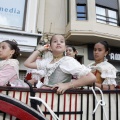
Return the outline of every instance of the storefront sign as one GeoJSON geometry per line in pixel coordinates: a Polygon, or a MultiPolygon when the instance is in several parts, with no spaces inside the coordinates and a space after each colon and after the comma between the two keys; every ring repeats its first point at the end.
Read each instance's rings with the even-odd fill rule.
{"type": "Polygon", "coordinates": [[[0,25],[6,27],[18,29],[22,30],[23,26],[24,15],[25,9],[25,1],[27,0],[0,0],[0,25]]]}
{"type": "Polygon", "coordinates": [[[116,60],[120,61],[120,54],[116,53],[110,53],[109,56],[110,56],[110,60],[116,60]]]}

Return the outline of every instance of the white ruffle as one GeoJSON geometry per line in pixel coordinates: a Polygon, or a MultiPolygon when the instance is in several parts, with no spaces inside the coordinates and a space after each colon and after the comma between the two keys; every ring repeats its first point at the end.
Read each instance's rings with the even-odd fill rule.
{"type": "Polygon", "coordinates": [[[101,77],[104,78],[114,78],[115,80],[116,76],[116,71],[111,69],[110,70],[106,70],[102,71],[101,77]]]}
{"type": "Polygon", "coordinates": [[[45,70],[46,70],[46,66],[52,61],[52,58],[48,58],[46,59],[40,60],[36,60],[37,70],[42,70],[40,69],[45,70]]]}
{"type": "Polygon", "coordinates": [[[64,57],[60,59],[60,60],[55,63],[51,64],[50,63],[52,59],[48,59],[40,61],[38,61],[36,62],[38,70],[39,69],[43,69],[45,71],[45,75],[44,82],[45,84],[48,84],[49,79],[47,78],[52,75],[52,74],[56,69],[59,65],[60,68],[64,73],[74,75],[72,76],[77,76],[77,78],[78,78],[82,76],[87,75],[90,71],[91,70],[83,65],[81,65],[78,61],[71,57],[67,56],[64,57]]]}
{"type": "Polygon", "coordinates": [[[103,82],[102,84],[107,85],[115,85],[116,87],[117,84],[115,80],[116,79],[108,78],[109,79],[106,78],[103,82]]]}
{"type": "Polygon", "coordinates": [[[115,84],[116,86],[116,80],[115,82],[116,74],[117,70],[113,65],[106,61],[100,63],[95,66],[93,65],[96,63],[93,63],[87,66],[90,68],[91,68],[91,72],[95,72],[97,69],[101,74],[101,78],[104,78],[105,79],[103,83],[106,84],[115,84]]]}
{"type": "Polygon", "coordinates": [[[72,75],[77,77],[78,78],[79,78],[88,74],[91,70],[85,66],[80,64],[78,61],[71,57],[66,56],[65,59],[64,63],[60,65],[61,70],[64,72],[68,74],[72,74],[72,75]]]}
{"type": "Polygon", "coordinates": [[[45,76],[45,72],[42,70],[35,70],[35,69],[31,71],[32,75],[32,79],[33,77],[34,79],[39,81],[39,80],[45,76]]]}

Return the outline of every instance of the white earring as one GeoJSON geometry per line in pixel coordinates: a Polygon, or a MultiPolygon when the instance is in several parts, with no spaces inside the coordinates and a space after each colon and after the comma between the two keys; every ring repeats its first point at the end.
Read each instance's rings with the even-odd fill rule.
{"type": "Polygon", "coordinates": [[[104,61],[107,61],[106,54],[104,57],[104,61]]]}

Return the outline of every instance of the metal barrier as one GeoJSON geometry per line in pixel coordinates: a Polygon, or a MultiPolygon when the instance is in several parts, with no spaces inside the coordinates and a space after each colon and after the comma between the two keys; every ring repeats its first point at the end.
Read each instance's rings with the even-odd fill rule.
{"type": "MultiPolygon", "coordinates": [[[[64,93],[66,94],[60,95],[56,94],[56,90],[44,89],[38,89],[34,88],[35,96],[41,98],[46,102],[57,115],[60,119],[61,120],[106,120],[105,116],[103,112],[103,107],[99,106],[96,111],[95,114],[92,114],[97,102],[93,93],[89,87],[87,88],[89,89],[82,89],[84,90],[78,89],[74,89],[68,90],[64,93]]],[[[104,100],[106,104],[105,107],[105,111],[108,118],[108,120],[120,120],[120,89],[115,89],[117,90],[109,90],[103,91],[104,95],[104,100]]],[[[29,97],[30,95],[29,88],[2,87],[0,87],[1,94],[2,93],[12,97],[13,98],[17,99],[22,102],[30,106],[30,102],[29,97]]],[[[45,116],[48,120],[52,120],[52,118],[47,109],[42,105],[41,104],[41,108],[45,116]]],[[[4,116],[1,112],[0,119],[1,120],[3,119],[3,116],[5,120],[13,120],[14,117],[10,115],[8,115],[4,116]]],[[[101,96],[99,91],[95,90],[98,99],[101,99],[101,96]]]]}

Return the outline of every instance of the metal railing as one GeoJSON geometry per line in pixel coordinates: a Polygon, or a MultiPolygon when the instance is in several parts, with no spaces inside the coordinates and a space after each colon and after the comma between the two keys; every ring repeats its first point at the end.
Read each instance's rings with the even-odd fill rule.
{"type": "MultiPolygon", "coordinates": [[[[40,98],[45,101],[48,105],[57,115],[60,119],[61,120],[106,120],[102,106],[99,106],[94,114],[92,114],[95,107],[97,103],[96,99],[90,87],[86,87],[85,89],[80,89],[82,88],[68,90],[62,95],[60,95],[56,94],[56,90],[44,89],[40,89],[34,88],[33,91],[35,92],[35,96],[40,98]]],[[[104,107],[108,120],[120,120],[120,89],[115,89],[117,90],[104,90],[103,93],[104,100],[106,105],[104,107]]],[[[30,94],[30,89],[28,88],[20,88],[14,87],[7,86],[9,87],[0,87],[0,89],[1,93],[2,93],[17,99],[22,102],[30,106],[30,102],[29,98],[30,94]]],[[[44,114],[47,119],[52,120],[52,118],[50,114],[46,108],[42,105],[40,105],[41,108],[44,114]]],[[[95,90],[97,98],[100,100],[101,100],[101,95],[99,91],[97,90],[95,90]]],[[[11,115],[8,115],[7,118],[12,117],[11,115]]],[[[3,117],[1,114],[0,119],[4,118],[3,117]]]]}

